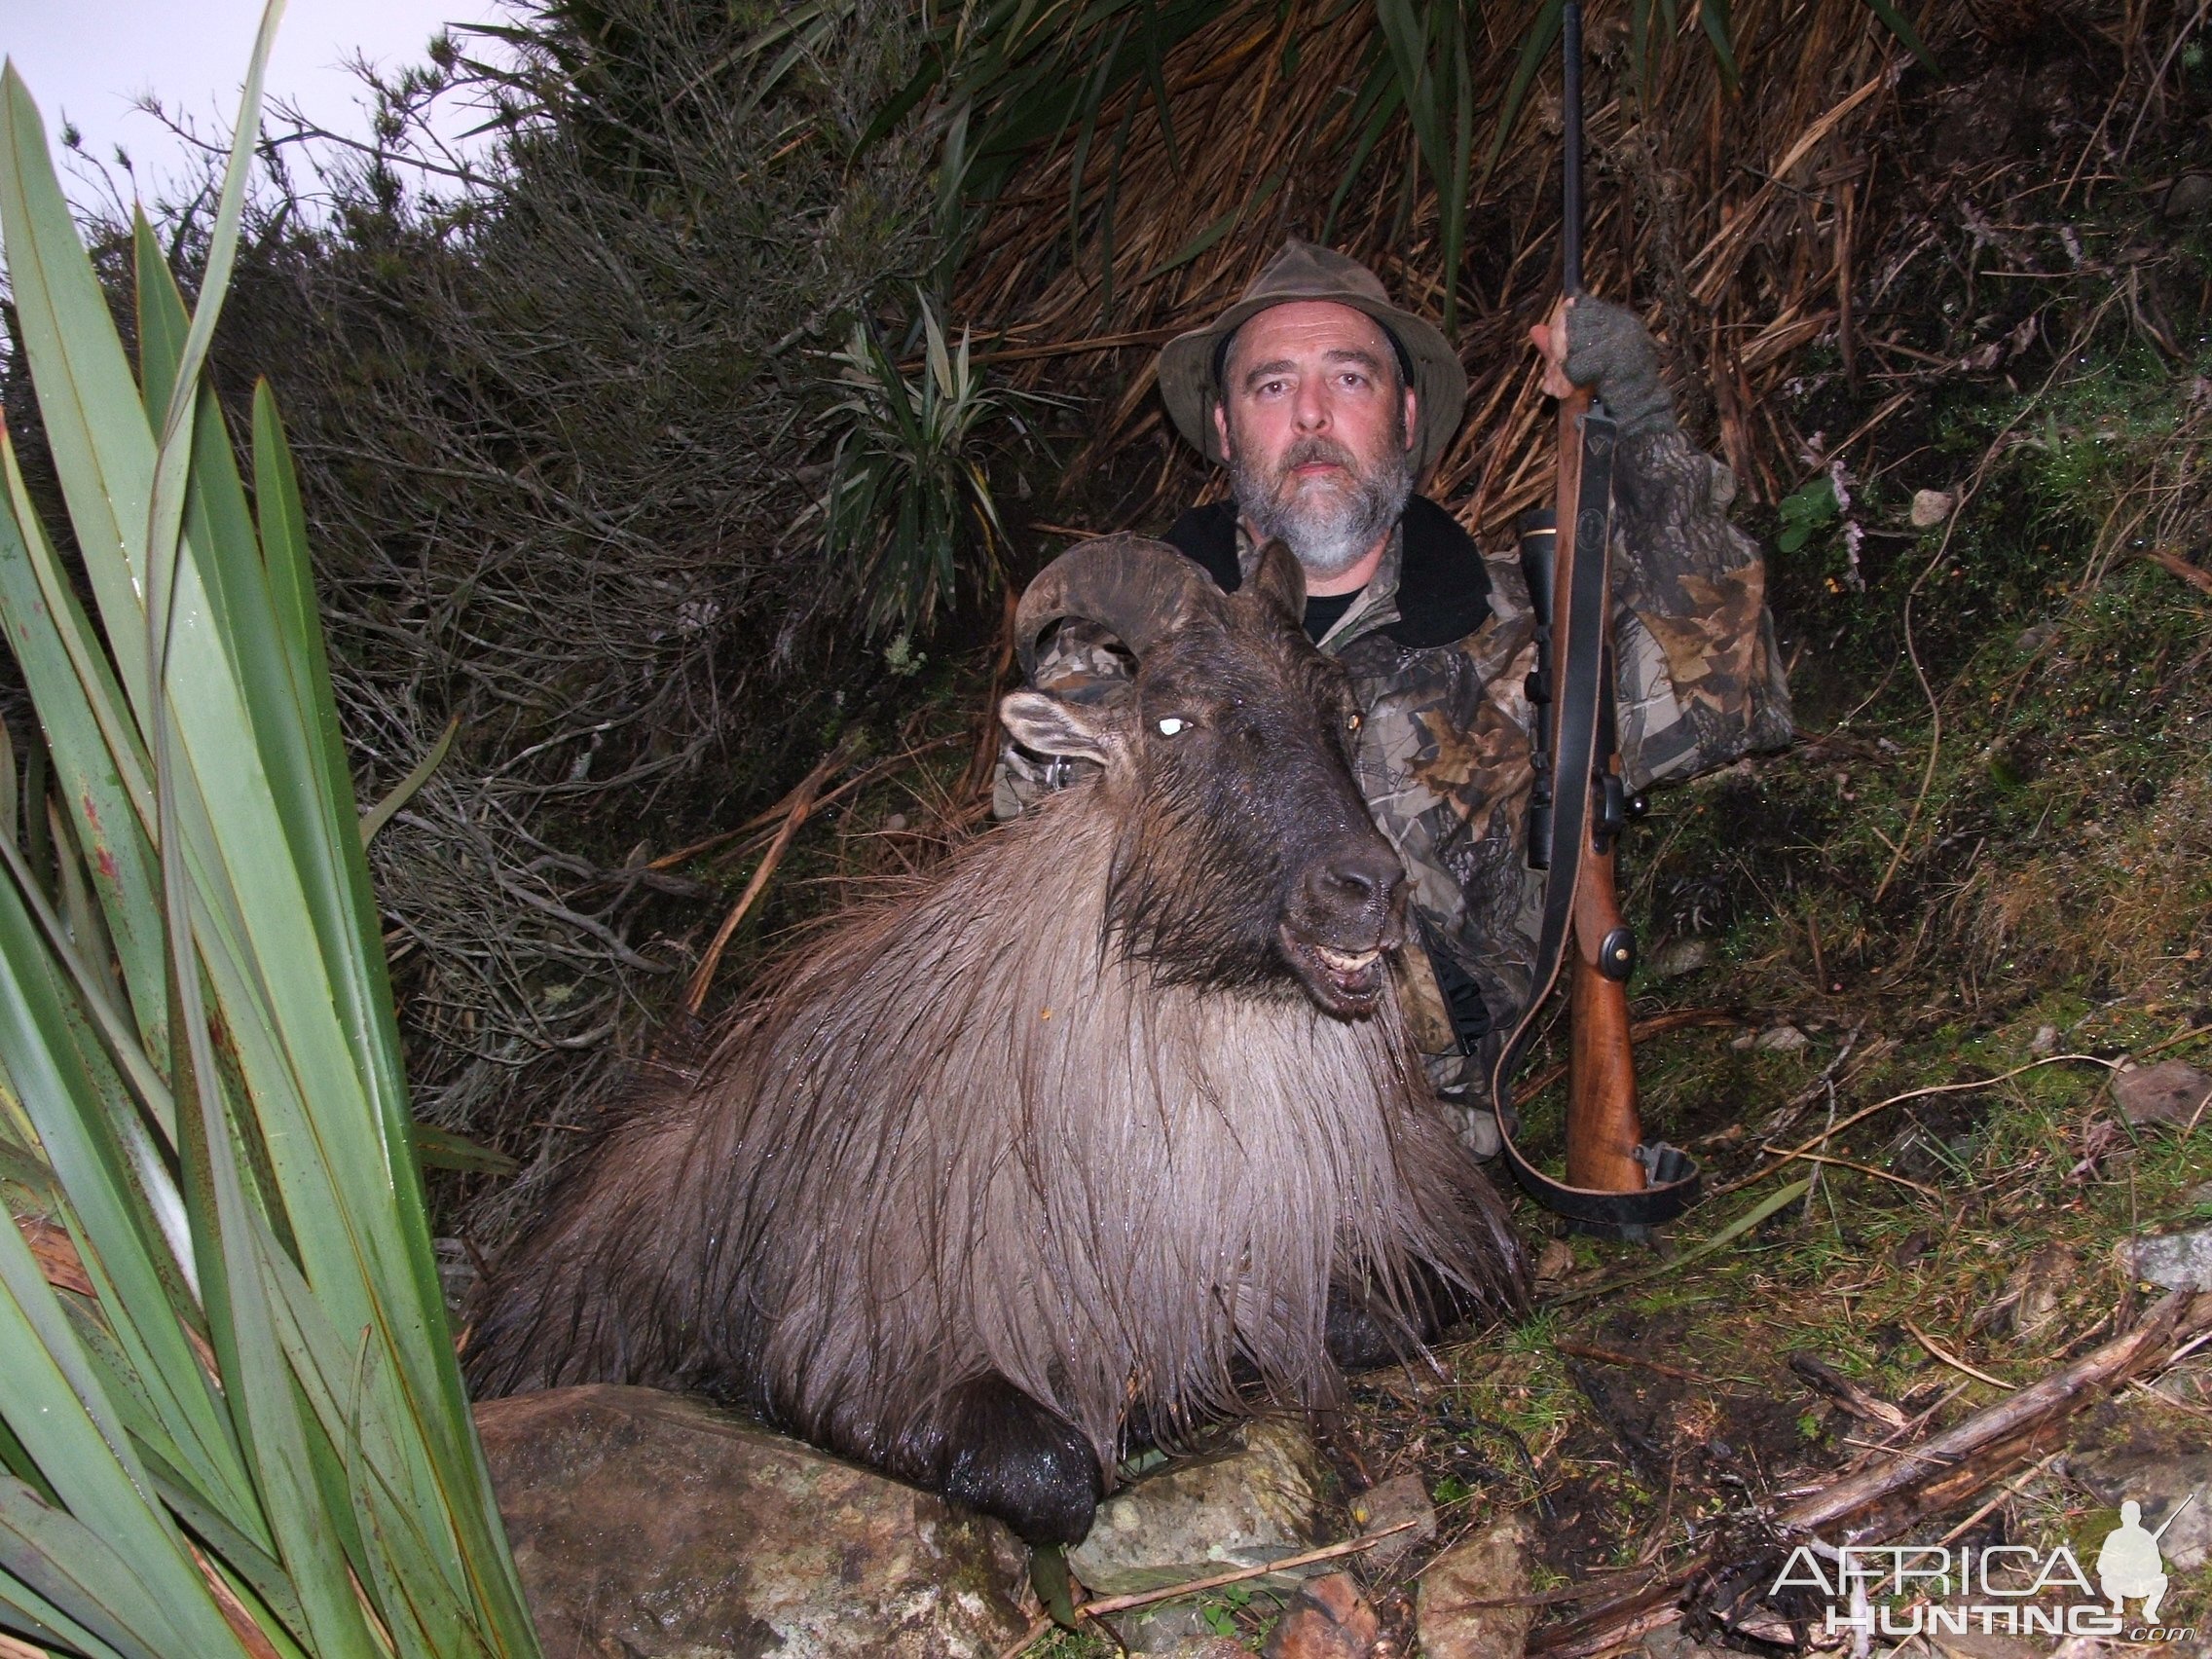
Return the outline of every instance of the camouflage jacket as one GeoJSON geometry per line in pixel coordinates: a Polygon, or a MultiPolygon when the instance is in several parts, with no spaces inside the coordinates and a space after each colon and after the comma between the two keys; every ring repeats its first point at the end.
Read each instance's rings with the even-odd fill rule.
{"type": "MultiPolygon", "coordinates": [[[[1349,672],[1364,712],[1354,765],[1362,793],[1410,870],[1412,906],[1430,946],[1474,980],[1495,1027],[1509,1025],[1529,995],[1542,878],[1526,866],[1525,811],[1530,777],[1530,710],[1523,687],[1533,659],[1533,620],[1515,547],[1483,552],[1441,506],[1413,497],[1375,577],[1318,645],[1349,672]]],[[[1736,489],[1730,472],[1670,429],[1622,441],[1615,467],[1614,606],[1618,746],[1630,789],[1682,779],[1791,739],[1788,689],[1765,599],[1765,570],[1755,543],[1725,517],[1736,489]]],[[[1410,950],[1400,989],[1439,1087],[1480,1089],[1481,1067],[1455,1037],[1434,978],[1410,950]]],[[[1186,511],[1166,537],[1233,590],[1258,554],[1227,501],[1186,511]]],[[[1077,775],[1076,767],[1009,745],[1002,752],[993,807],[1004,818],[1077,775]]],[[[1068,675],[1126,672],[1096,632],[1065,627],[1036,673],[1042,686],[1068,675]]]]}

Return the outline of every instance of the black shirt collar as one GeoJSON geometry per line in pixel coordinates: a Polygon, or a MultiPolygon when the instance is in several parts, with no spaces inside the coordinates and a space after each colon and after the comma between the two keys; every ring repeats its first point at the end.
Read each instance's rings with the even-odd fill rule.
{"type": "MultiPolygon", "coordinates": [[[[1471,536],[1446,510],[1425,497],[1410,497],[1402,516],[1403,544],[1396,606],[1399,617],[1381,631],[1401,646],[1418,649],[1449,645],[1473,633],[1491,613],[1490,586],[1486,566],[1471,536]]],[[[1225,592],[1234,592],[1242,584],[1237,553],[1236,515],[1234,501],[1225,500],[1185,510],[1168,532],[1165,538],[1205,570],[1225,592]]]]}

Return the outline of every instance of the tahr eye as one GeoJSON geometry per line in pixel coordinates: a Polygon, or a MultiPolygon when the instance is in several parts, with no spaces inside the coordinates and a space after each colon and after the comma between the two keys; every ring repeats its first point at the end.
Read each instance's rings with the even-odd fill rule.
{"type": "Polygon", "coordinates": [[[1357,733],[1362,727],[1362,717],[1355,712],[1347,716],[1346,727],[1347,733],[1357,733]]]}
{"type": "Polygon", "coordinates": [[[1168,717],[1158,720],[1158,730],[1164,736],[1172,737],[1186,729],[1187,722],[1180,718],[1168,717]]]}

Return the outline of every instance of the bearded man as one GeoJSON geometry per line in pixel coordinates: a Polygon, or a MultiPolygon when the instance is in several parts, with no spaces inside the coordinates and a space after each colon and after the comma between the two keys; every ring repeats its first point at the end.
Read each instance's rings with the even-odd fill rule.
{"type": "MultiPolygon", "coordinates": [[[[1268,539],[1282,538],[1306,571],[1308,636],[1347,670],[1363,712],[1353,767],[1366,801],[1406,865],[1423,952],[1403,952],[1399,989],[1435,1082],[1479,1156],[1497,1150],[1486,1094],[1488,1061],[1530,992],[1542,883],[1528,867],[1524,835],[1532,720],[1523,688],[1533,660],[1533,618],[1515,548],[1482,551],[1446,509],[1413,490],[1445,452],[1463,416],[1468,379],[1455,350],[1427,320],[1395,306],[1372,272],[1335,251],[1292,239],[1222,315],[1168,342],[1158,364],[1161,395],[1180,434],[1229,472],[1231,498],[1183,512],[1165,537],[1231,592],[1243,582],[1268,539]]],[[[1735,480],[1679,432],[1653,341],[1633,313],[1584,297],[1531,330],[1552,396],[1590,384],[1616,421],[1613,615],[1617,740],[1628,788],[1677,781],[1790,741],[1790,713],[1756,545],[1726,519],[1735,480]]],[[[1092,626],[1063,627],[1035,672],[1040,686],[1126,673],[1126,662],[1092,626]]],[[[1077,776],[1081,765],[1006,746],[993,805],[1004,818],[1077,776]]]]}

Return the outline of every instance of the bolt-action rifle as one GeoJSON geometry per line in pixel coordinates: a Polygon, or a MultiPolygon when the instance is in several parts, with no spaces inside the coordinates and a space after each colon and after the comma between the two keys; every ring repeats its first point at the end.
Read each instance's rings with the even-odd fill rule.
{"type": "MultiPolygon", "coordinates": [[[[1493,1068],[1492,1090],[1510,1168],[1535,1198],[1592,1232],[1636,1238],[1681,1212],[1697,1195],[1697,1167],[1677,1148],[1643,1141],[1637,1099],[1626,982],[1637,959],[1633,936],[1622,919],[1614,880],[1614,848],[1625,824],[1644,803],[1625,792],[1616,746],[1609,571],[1614,424],[1588,387],[1576,387],[1561,401],[1555,506],[1523,516],[1521,551],[1537,625],[1536,664],[1526,687],[1531,711],[1533,770],[1528,819],[1529,866],[1546,873],[1530,1000],[1493,1068]],[[1511,1139],[1509,1087],[1570,944],[1570,1055],[1566,1181],[1546,1176],[1524,1157],[1511,1139]]],[[[1581,0],[1564,0],[1563,290],[1569,301],[1581,293],[1581,0]]]]}

